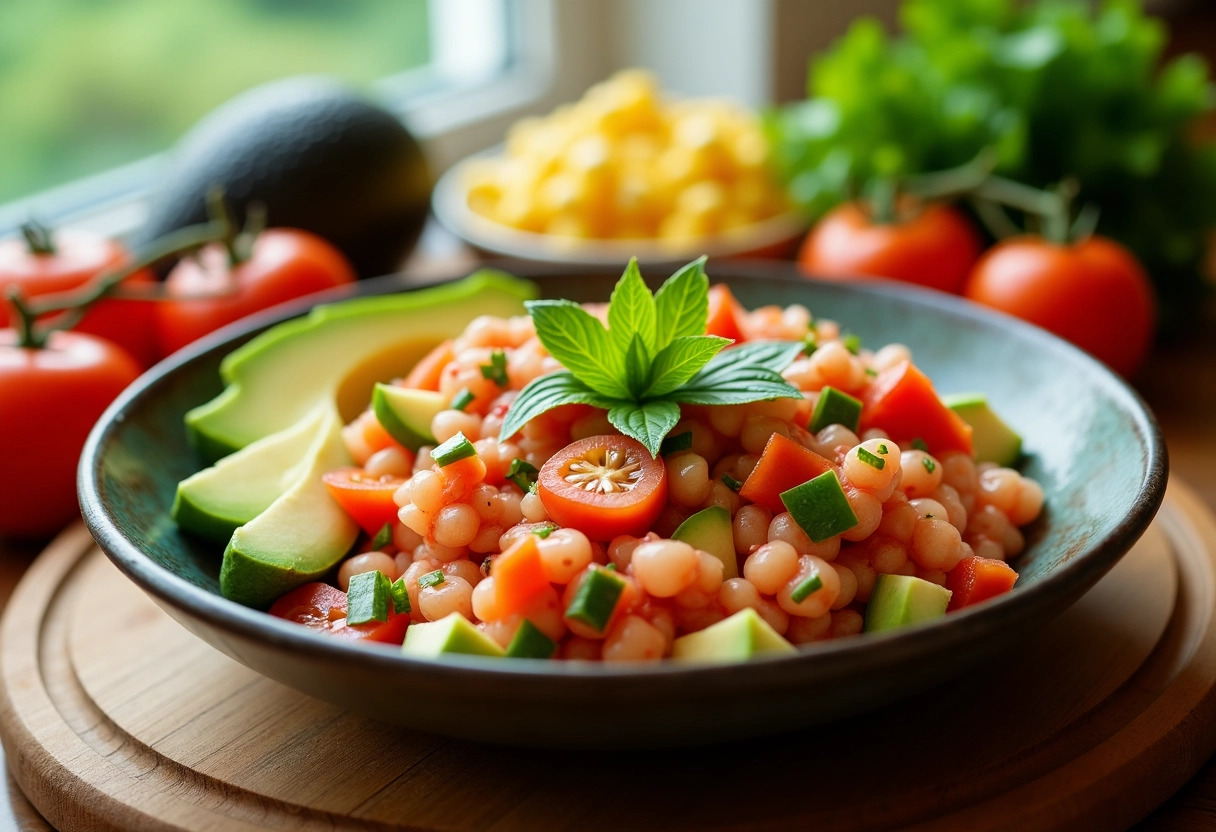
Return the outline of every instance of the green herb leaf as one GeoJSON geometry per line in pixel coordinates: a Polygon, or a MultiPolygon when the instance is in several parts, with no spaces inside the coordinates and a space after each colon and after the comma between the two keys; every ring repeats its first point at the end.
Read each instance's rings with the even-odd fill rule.
{"type": "Polygon", "coordinates": [[[626,403],[619,404],[608,410],[608,420],[624,434],[641,442],[653,456],[657,456],[663,439],[680,419],[680,409],[678,403],[667,401],[653,401],[642,404],[626,403]]]}
{"type": "Polygon", "coordinates": [[[670,394],[667,398],[693,404],[715,405],[720,404],[736,404],[778,398],[798,398],[802,393],[779,374],[802,352],[802,342],[759,341],[746,343],[718,354],[686,384],[670,394]]]}
{"type": "Polygon", "coordinates": [[[393,540],[393,530],[392,523],[385,523],[373,538],[371,542],[371,550],[378,550],[388,545],[393,540]]]}
{"type": "Polygon", "coordinates": [[[507,375],[506,356],[504,350],[498,349],[492,352],[490,363],[486,365],[481,365],[480,370],[482,377],[493,382],[501,388],[509,387],[509,380],[507,375]]]}
{"type": "Polygon", "coordinates": [[[631,259],[611,296],[608,311],[609,334],[613,344],[622,355],[629,353],[635,339],[640,338],[645,349],[644,356],[653,355],[656,350],[656,301],[642,278],[636,257],[631,259]]]}
{"type": "Polygon", "coordinates": [[[538,336],[550,354],[565,366],[577,379],[590,388],[612,397],[627,398],[630,394],[625,382],[622,353],[614,349],[608,332],[600,321],[577,304],[567,300],[539,300],[525,303],[533,319],[538,336]]]}
{"type": "Polygon", "coordinates": [[[646,350],[639,336],[634,336],[630,343],[625,356],[626,384],[633,399],[641,398],[647,385],[651,370],[646,355],[646,350]]]}
{"type": "Polygon", "coordinates": [[[684,431],[682,433],[666,437],[661,444],[660,449],[660,454],[664,456],[686,450],[691,450],[693,443],[693,436],[691,431],[684,431]]]}
{"type": "Polygon", "coordinates": [[[574,403],[589,404],[607,409],[613,405],[614,401],[591,390],[567,370],[547,374],[537,377],[527,384],[512,403],[507,413],[499,435],[500,441],[505,441],[519,431],[528,421],[560,405],[574,403]]]}
{"type": "Polygon", "coordinates": [[[730,339],[714,336],[682,336],[674,339],[656,355],[650,370],[650,382],[642,394],[647,398],[655,398],[665,395],[687,383],[692,377],[726,346],[731,343],[730,339]]]}
{"type": "Polygon", "coordinates": [[[514,483],[526,494],[537,479],[539,472],[537,468],[524,459],[516,458],[511,463],[506,474],[506,478],[514,483]]]}
{"type": "Polygon", "coordinates": [[[679,270],[662,285],[654,297],[657,329],[654,347],[657,353],[677,337],[704,335],[708,319],[708,280],[704,268],[707,258],[703,256],[679,270]]]}

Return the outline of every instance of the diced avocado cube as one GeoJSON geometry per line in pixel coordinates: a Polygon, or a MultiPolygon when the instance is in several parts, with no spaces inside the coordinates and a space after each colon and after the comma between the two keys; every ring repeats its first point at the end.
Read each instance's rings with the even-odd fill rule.
{"type": "Polygon", "coordinates": [[[506,657],[550,659],[556,651],[557,645],[529,620],[525,618],[507,647],[506,652],[506,657]]]}
{"type": "Polygon", "coordinates": [[[435,438],[431,430],[431,423],[436,415],[449,407],[448,400],[438,392],[404,388],[378,383],[372,392],[372,407],[376,418],[393,439],[412,451],[416,451],[423,445],[435,444],[435,438]]]}
{"type": "Polygon", "coordinates": [[[830,386],[824,386],[820,392],[809,425],[810,430],[816,433],[826,426],[833,424],[840,424],[855,432],[858,428],[862,407],[861,400],[830,386]]]}
{"type": "Polygon", "coordinates": [[[910,576],[883,574],[878,576],[866,611],[864,628],[866,632],[877,632],[907,627],[944,616],[952,594],[948,589],[925,580],[910,576]]]}
{"type": "Polygon", "coordinates": [[[731,662],[747,660],[756,656],[775,653],[796,653],[796,648],[775,631],[754,609],[746,608],[703,630],[675,639],[673,647],[672,659],[693,662],[731,662]]]}
{"type": "Polygon", "coordinates": [[[859,521],[848,501],[835,471],[828,471],[806,482],[781,493],[780,498],[794,520],[814,542],[820,542],[856,526],[859,521]]]}
{"type": "Polygon", "coordinates": [[[372,621],[387,622],[391,595],[391,583],[387,576],[377,570],[357,574],[351,577],[348,588],[348,604],[347,623],[353,625],[364,624],[372,621]]]}
{"type": "Polygon", "coordinates": [[[593,568],[583,580],[565,613],[567,618],[581,622],[603,633],[611,619],[625,586],[624,580],[612,571],[604,568],[593,568]]]}
{"type": "Polygon", "coordinates": [[[506,655],[501,647],[457,611],[437,621],[411,624],[407,629],[402,649],[404,655],[422,658],[433,658],[445,654],[462,654],[501,657],[506,655]]]}
{"type": "Polygon", "coordinates": [[[1002,466],[1012,466],[1020,459],[1023,439],[1005,423],[991,408],[983,393],[966,393],[943,397],[943,402],[973,428],[972,441],[974,458],[980,462],[992,462],[1002,466]]]}
{"type": "Polygon", "coordinates": [[[720,506],[710,506],[694,514],[681,523],[672,535],[672,539],[685,542],[721,560],[724,566],[723,580],[738,577],[738,568],[730,514],[726,509],[720,506]]]}

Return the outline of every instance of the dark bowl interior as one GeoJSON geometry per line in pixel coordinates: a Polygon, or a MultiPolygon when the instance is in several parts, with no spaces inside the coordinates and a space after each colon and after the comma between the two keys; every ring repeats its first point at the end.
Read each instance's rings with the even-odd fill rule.
{"type": "MultiPolygon", "coordinates": [[[[81,462],[80,489],[85,522],[109,557],[184,626],[240,662],[299,690],[391,722],[480,740],[524,745],[611,746],[623,743],[686,744],[773,732],[856,713],[943,681],[1069,606],[1124,554],[1149,524],[1164,495],[1167,465],[1163,441],[1151,414],[1128,386],[1085,354],[1039,330],[944,295],[882,283],[812,282],[779,265],[711,264],[713,279],[727,281],[745,306],[802,303],[817,317],[835,319],[869,345],[904,342],[942,393],[980,391],[1025,438],[1025,472],[1042,483],[1047,497],[1045,515],[1028,531],[1028,551],[1016,562],[1021,578],[1013,593],[917,629],[843,639],[806,648],[799,655],[732,666],[612,666],[456,657],[441,663],[407,659],[389,647],[355,645],[326,637],[225,600],[218,593],[219,548],[179,533],[168,514],[177,481],[201,467],[187,444],[182,414],[221,391],[217,369],[222,356],[272,323],[304,310],[279,311],[224,331],[152,369],[115,402],[92,433],[81,462]],[[618,732],[618,719],[630,719],[636,731],[618,732]]],[[[544,295],[604,301],[618,275],[522,265],[513,271],[537,281],[544,295]]],[[[401,278],[389,277],[359,284],[360,294],[401,291],[401,278]]]]}

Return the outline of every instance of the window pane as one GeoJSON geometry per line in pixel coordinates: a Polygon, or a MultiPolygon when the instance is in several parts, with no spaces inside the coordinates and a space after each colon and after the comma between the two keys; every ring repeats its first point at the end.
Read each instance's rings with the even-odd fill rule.
{"type": "Polygon", "coordinates": [[[24,0],[0,5],[0,204],[163,151],[207,111],[243,90],[274,78],[303,73],[326,73],[360,84],[427,64],[431,58],[427,0],[24,0]]]}

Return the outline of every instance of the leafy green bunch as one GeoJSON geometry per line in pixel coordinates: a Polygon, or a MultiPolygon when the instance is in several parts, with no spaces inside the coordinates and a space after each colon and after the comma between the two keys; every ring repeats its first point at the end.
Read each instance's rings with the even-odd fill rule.
{"type": "Polygon", "coordinates": [[[656,456],[663,439],[680,419],[680,403],[703,405],[730,405],[802,395],[779,374],[804,348],[801,342],[753,341],[722,352],[731,340],[706,334],[708,313],[708,284],[703,257],[678,270],[652,296],[633,258],[613,290],[607,312],[608,327],[577,303],[566,300],[532,300],[526,303],[542,345],[567,369],[541,376],[526,384],[507,412],[500,434],[503,440],[517,433],[529,420],[563,404],[582,403],[606,409],[609,421],[625,435],[635,438],[656,456]]]}
{"type": "Polygon", "coordinates": [[[1183,56],[1161,65],[1165,34],[1161,22],[1145,15],[1136,0],[1106,0],[1095,10],[1086,0],[906,0],[900,12],[905,36],[890,39],[875,20],[860,19],[832,49],[811,63],[807,99],[770,114],[768,122],[776,163],[795,201],[815,218],[875,178],[897,178],[961,165],[987,147],[995,153],[998,173],[1042,189],[1071,176],[1081,185],[1077,201],[1096,204],[1101,212],[1097,231],[1130,246],[1153,277],[1165,305],[1182,312],[1203,289],[1200,270],[1208,233],[1216,223],[1216,145],[1196,143],[1191,135],[1196,119],[1211,111],[1213,98],[1206,67],[1198,56],[1183,56]]]}

